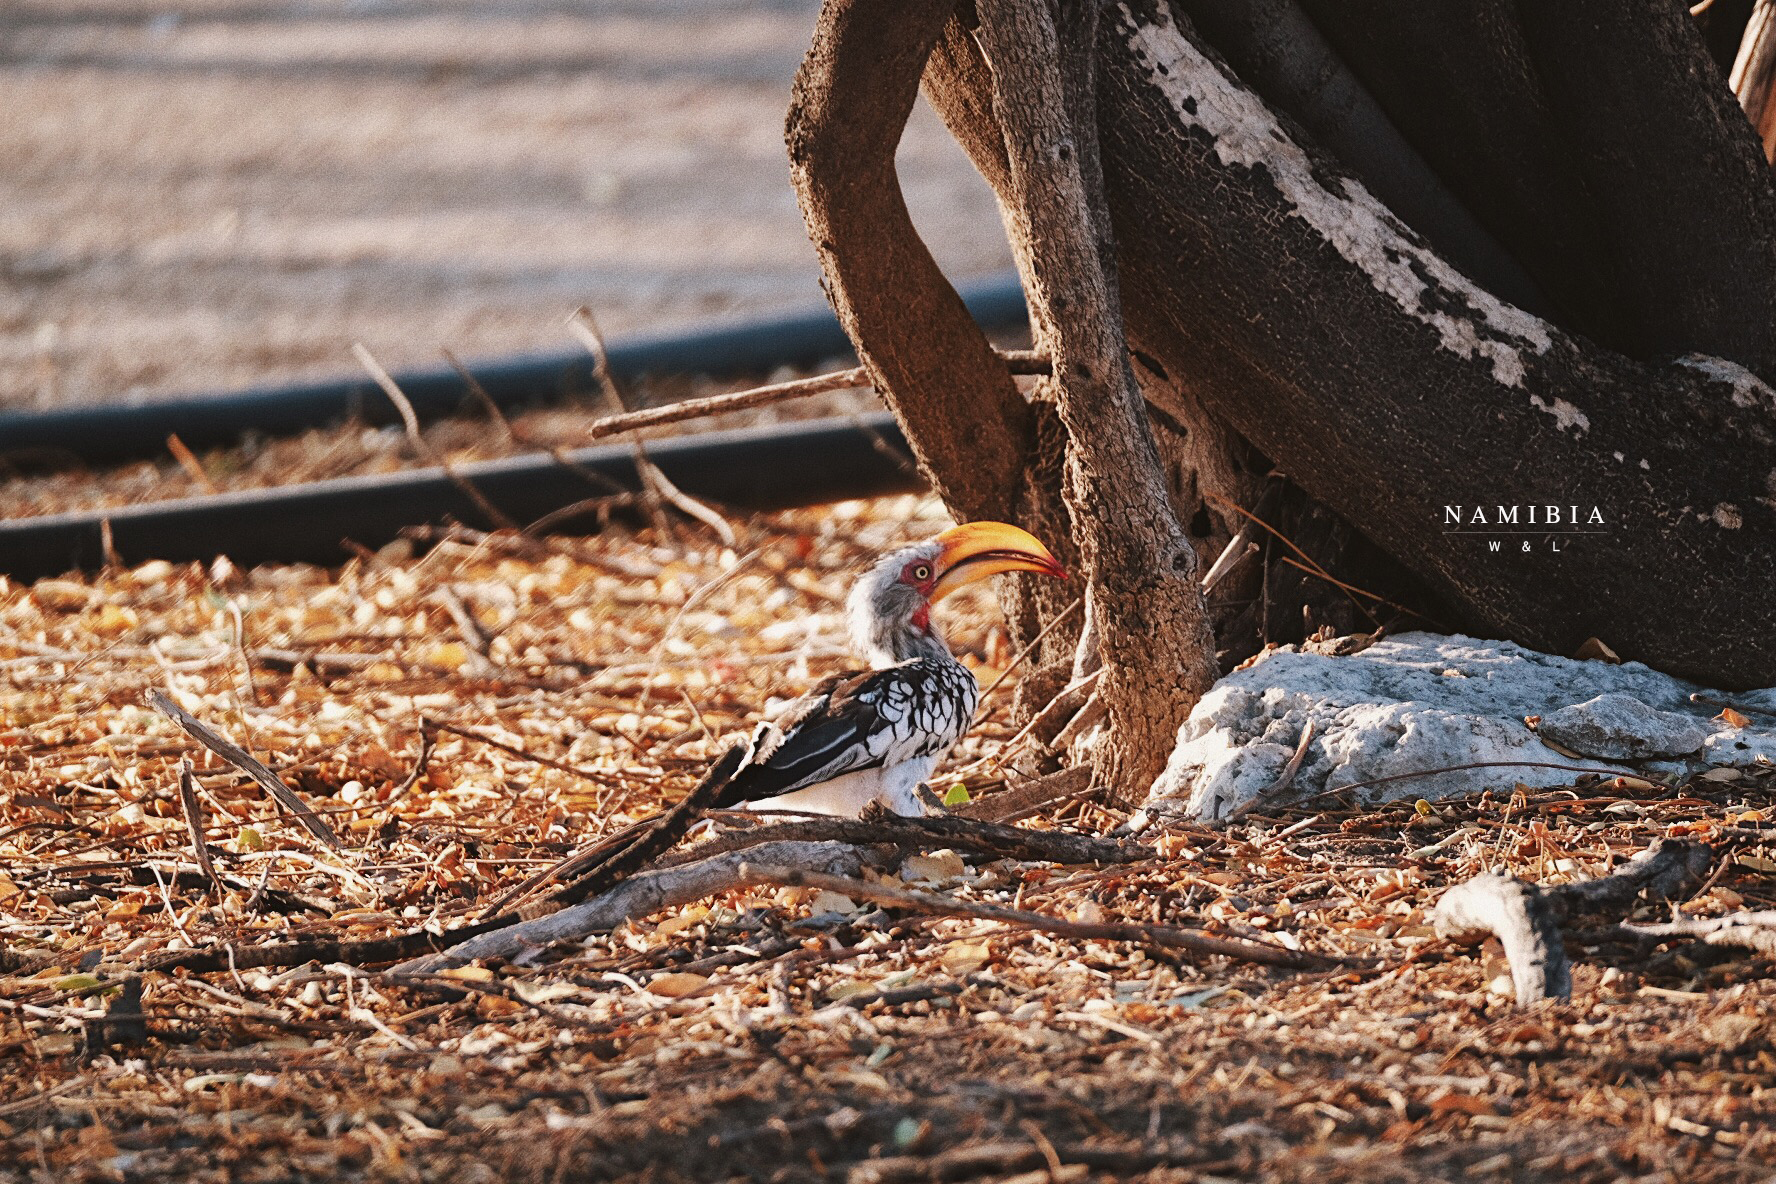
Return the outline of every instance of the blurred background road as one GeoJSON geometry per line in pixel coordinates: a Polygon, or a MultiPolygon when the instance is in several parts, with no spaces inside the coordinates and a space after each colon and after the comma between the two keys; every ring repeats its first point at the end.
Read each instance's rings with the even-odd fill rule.
{"type": "MultiPolygon", "coordinates": [[[[609,335],[819,303],[818,268],[789,188],[781,131],[792,77],[810,37],[817,0],[195,0],[174,4],[144,0],[0,1],[0,410],[98,403],[356,372],[348,346],[361,339],[391,368],[437,365],[441,347],[468,358],[571,345],[561,322],[579,304],[592,307],[609,335]]],[[[921,106],[899,154],[914,218],[942,265],[958,280],[1011,266],[991,195],[933,116],[921,106]]]]}

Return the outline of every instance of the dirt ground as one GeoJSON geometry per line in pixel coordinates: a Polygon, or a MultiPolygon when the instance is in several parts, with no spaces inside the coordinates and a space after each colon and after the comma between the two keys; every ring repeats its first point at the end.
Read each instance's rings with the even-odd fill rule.
{"type": "MultiPolygon", "coordinates": [[[[45,0],[0,6],[0,379],[0,409],[106,401],[356,372],[348,346],[361,339],[391,368],[438,364],[441,346],[467,357],[572,346],[561,322],[579,304],[593,308],[611,335],[821,302],[817,266],[789,189],[781,131],[791,78],[810,37],[813,0],[45,0]]],[[[942,264],[959,279],[1010,266],[991,196],[930,113],[920,109],[900,154],[913,215],[942,264]]]]}
{"type": "MultiPolygon", "coordinates": [[[[737,521],[733,548],[696,527],[541,544],[513,536],[337,569],[165,565],[0,590],[0,1181],[698,1180],[997,1181],[1769,1181],[1776,1155],[1771,961],[1696,943],[1641,949],[1613,937],[1576,938],[1573,1000],[1524,1011],[1505,995],[1498,956],[1435,939],[1427,916],[1443,888],[1493,866],[1545,883],[1599,874],[1661,836],[1714,842],[1715,873],[1689,913],[1774,908],[1770,777],[1728,774],[1658,791],[1592,780],[1561,791],[1368,808],[1330,801],[1213,831],[1175,826],[1124,865],[1069,865],[930,850],[880,859],[877,883],[1073,920],[1179,925],[1333,960],[1314,970],[1281,969],[1127,941],[1082,939],[967,917],[921,915],[806,889],[736,888],[577,940],[429,977],[314,949],[291,965],[254,966],[246,954],[267,942],[373,938],[458,922],[579,843],[682,794],[727,733],[844,662],[839,602],[849,571],[878,548],[942,525],[935,503],[908,497],[737,521]],[[140,700],[156,686],[266,759],[345,840],[330,851],[140,700]],[[186,756],[218,886],[197,865],[177,782],[186,756]],[[153,959],[226,942],[241,952],[222,970],[153,970],[153,959]],[[461,728],[421,756],[419,717],[461,728]]],[[[939,778],[985,801],[1005,787],[1012,673],[939,778]]],[[[989,684],[1013,659],[990,594],[975,588],[941,610],[959,652],[989,684]]],[[[1122,816],[1079,804],[1026,823],[1037,830],[1105,834],[1122,816]]]]}

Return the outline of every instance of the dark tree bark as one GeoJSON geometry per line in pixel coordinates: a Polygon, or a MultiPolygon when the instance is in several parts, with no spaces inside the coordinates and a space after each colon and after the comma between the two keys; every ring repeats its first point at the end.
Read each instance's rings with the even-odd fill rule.
{"type": "Polygon", "coordinates": [[[1124,308],[1133,345],[1191,382],[1206,405],[1314,494],[1440,591],[1470,627],[1562,653],[1597,635],[1626,655],[1701,680],[1739,686],[1766,683],[1776,671],[1776,605],[1751,592],[1771,565],[1776,487],[1776,394],[1742,365],[1712,357],[1654,366],[1634,363],[1501,302],[1448,265],[1330,160],[1310,150],[1169,11],[1149,5],[1113,16],[1099,41],[1106,182],[1124,267],[1124,308]],[[1483,552],[1444,532],[1444,507],[1505,504],[1598,505],[1608,532],[1572,540],[1567,553],[1483,552]]]}

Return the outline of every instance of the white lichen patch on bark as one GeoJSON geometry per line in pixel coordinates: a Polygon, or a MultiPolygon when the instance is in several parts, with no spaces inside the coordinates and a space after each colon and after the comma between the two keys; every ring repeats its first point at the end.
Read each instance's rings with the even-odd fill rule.
{"type": "Polygon", "coordinates": [[[1532,394],[1528,399],[1532,406],[1554,417],[1560,429],[1576,428],[1581,434],[1589,430],[1589,421],[1587,416],[1575,406],[1566,400],[1557,397],[1549,401],[1532,394]]]}
{"type": "MultiPolygon", "coordinates": [[[[1176,26],[1163,6],[1155,23],[1138,17],[1125,5],[1119,7],[1130,50],[1148,72],[1151,84],[1169,99],[1180,122],[1209,133],[1222,164],[1264,169],[1293,211],[1407,315],[1435,329],[1442,347],[1465,359],[1482,358],[1490,363],[1494,379],[1505,386],[1521,387],[1526,371],[1523,350],[1539,356],[1553,346],[1553,332],[1542,320],[1499,300],[1446,263],[1361,185],[1346,177],[1335,193],[1319,182],[1306,153],[1287,133],[1264,103],[1202,54],[1176,26]]],[[[1567,416],[1561,426],[1583,422],[1567,416]]]]}
{"type": "Polygon", "coordinates": [[[1712,381],[1727,385],[1732,388],[1732,401],[1735,406],[1748,408],[1755,407],[1776,411],[1776,391],[1755,374],[1737,363],[1709,355],[1693,353],[1677,359],[1678,364],[1700,372],[1712,381]]]}

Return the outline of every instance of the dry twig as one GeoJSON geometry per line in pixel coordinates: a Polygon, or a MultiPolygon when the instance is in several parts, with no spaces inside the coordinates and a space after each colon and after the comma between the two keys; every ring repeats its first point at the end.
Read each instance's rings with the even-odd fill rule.
{"type": "MultiPolygon", "coordinates": [[[[737,392],[680,401],[663,406],[630,411],[597,419],[585,430],[588,439],[599,439],[627,431],[664,425],[778,404],[787,401],[840,390],[865,388],[872,385],[868,371],[861,367],[765,385],[737,392]]],[[[1047,358],[1034,351],[1016,350],[998,352],[1010,372],[1019,375],[1046,375],[1051,372],[1047,358]]]]}
{"type": "Polygon", "coordinates": [[[742,865],[740,875],[752,883],[765,882],[822,889],[887,906],[941,916],[961,916],[998,921],[1078,939],[1114,940],[1291,969],[1324,969],[1328,964],[1326,958],[1261,943],[1215,937],[1198,930],[1130,922],[1084,922],[1067,920],[1025,910],[949,897],[790,866],[750,863],[742,865]]]}
{"type": "Polygon", "coordinates": [[[202,806],[197,794],[192,764],[188,758],[181,758],[178,783],[180,802],[192,843],[195,858],[205,878],[220,892],[225,887],[214,866],[209,849],[204,839],[204,819],[202,806]]]}
{"type": "Polygon", "coordinates": [[[331,828],[317,815],[273,772],[249,753],[191,714],[158,689],[150,689],[144,697],[148,705],[177,722],[186,732],[224,760],[248,775],[294,816],[308,832],[336,850],[343,845],[331,828]]]}

